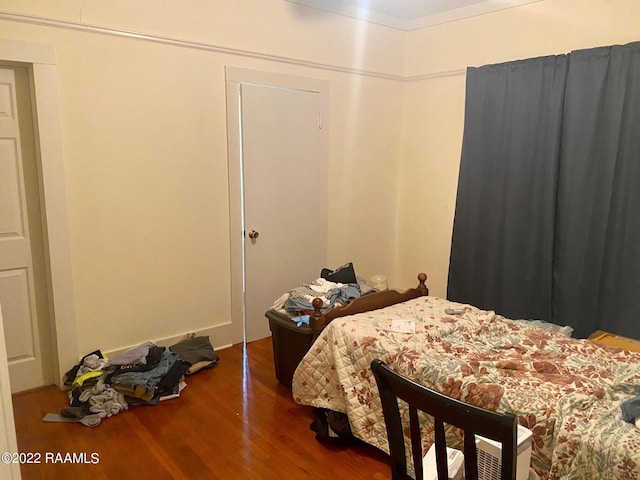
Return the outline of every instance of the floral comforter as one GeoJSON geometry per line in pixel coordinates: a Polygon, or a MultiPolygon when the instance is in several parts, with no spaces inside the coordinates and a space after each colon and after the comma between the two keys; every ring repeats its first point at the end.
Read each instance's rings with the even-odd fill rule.
{"type": "MultiPolygon", "coordinates": [[[[587,340],[578,340],[528,325],[525,320],[509,320],[494,313],[432,297],[422,297],[390,307],[336,319],[322,332],[295,372],[293,383],[293,396],[298,403],[335,410],[348,414],[354,436],[388,453],[386,432],[376,385],[370,366],[372,359],[380,358],[401,374],[457,399],[492,410],[509,411],[518,416],[519,423],[533,431],[531,465],[542,479],[625,479],[640,479],[640,430],[621,420],[620,404],[640,392],[640,354],[603,346],[587,340]],[[413,320],[416,333],[398,333],[390,330],[390,321],[395,319],[413,320]],[[464,314],[446,316],[444,308],[464,308],[464,314]]],[[[430,432],[426,419],[424,429],[430,432]]]]}

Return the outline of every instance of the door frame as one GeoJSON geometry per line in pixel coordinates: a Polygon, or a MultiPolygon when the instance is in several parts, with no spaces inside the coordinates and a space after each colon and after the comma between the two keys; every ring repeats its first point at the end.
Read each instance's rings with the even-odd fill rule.
{"type": "Polygon", "coordinates": [[[28,67],[30,76],[34,123],[35,152],[39,183],[47,286],[54,367],[54,383],[61,385],[62,376],[68,367],[77,363],[79,357],[75,317],[71,263],[71,255],[61,133],[56,62],[54,46],[16,40],[0,39],[0,62],[13,63],[28,67]]]}
{"type": "Polygon", "coordinates": [[[328,212],[328,170],[329,148],[328,136],[329,116],[329,82],[326,80],[226,66],[225,70],[226,90],[227,122],[228,171],[229,181],[229,214],[231,293],[231,323],[229,332],[232,344],[244,342],[245,318],[243,237],[243,201],[241,159],[240,94],[240,85],[244,83],[270,87],[303,90],[319,94],[323,128],[328,139],[323,144],[323,157],[327,159],[321,166],[320,182],[324,181],[318,200],[320,204],[321,243],[324,243],[324,251],[327,252],[328,212]]]}

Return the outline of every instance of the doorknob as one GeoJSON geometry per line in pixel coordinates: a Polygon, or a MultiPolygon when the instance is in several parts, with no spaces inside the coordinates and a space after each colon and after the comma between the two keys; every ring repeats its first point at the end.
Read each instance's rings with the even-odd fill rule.
{"type": "Polygon", "coordinates": [[[258,232],[254,230],[250,230],[248,233],[249,238],[252,239],[257,239],[259,236],[259,232],[258,232]]]}

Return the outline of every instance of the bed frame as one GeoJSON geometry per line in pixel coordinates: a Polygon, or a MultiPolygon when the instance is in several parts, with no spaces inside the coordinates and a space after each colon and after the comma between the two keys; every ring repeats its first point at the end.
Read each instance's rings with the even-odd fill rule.
{"type": "Polygon", "coordinates": [[[314,310],[310,315],[309,324],[315,338],[326,325],[336,318],[386,307],[422,296],[428,295],[429,291],[426,285],[427,276],[425,273],[421,273],[417,276],[419,283],[416,288],[409,289],[402,293],[396,290],[387,290],[365,295],[353,300],[346,305],[342,307],[331,309],[325,312],[320,311],[324,301],[319,298],[315,298],[312,303],[314,310]]]}

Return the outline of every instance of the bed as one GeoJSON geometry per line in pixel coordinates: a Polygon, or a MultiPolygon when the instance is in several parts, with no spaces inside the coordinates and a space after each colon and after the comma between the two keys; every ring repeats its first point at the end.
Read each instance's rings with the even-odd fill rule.
{"type": "MultiPolygon", "coordinates": [[[[345,413],[348,417],[354,436],[388,453],[386,432],[374,377],[370,369],[371,360],[379,358],[400,373],[450,396],[488,409],[511,412],[518,416],[519,423],[533,431],[532,466],[541,479],[640,479],[640,430],[621,419],[620,405],[640,391],[640,353],[610,347],[587,340],[580,340],[533,326],[525,320],[510,320],[494,313],[427,295],[422,273],[419,287],[400,294],[392,291],[376,293],[324,314],[316,309],[309,324],[317,331],[317,339],[300,363],[293,377],[293,396],[298,403],[345,413]],[[391,321],[413,322],[415,333],[392,332],[391,321]],[[446,314],[448,308],[459,309],[464,313],[446,314]]],[[[429,432],[427,419],[422,427],[429,432]]]]}

